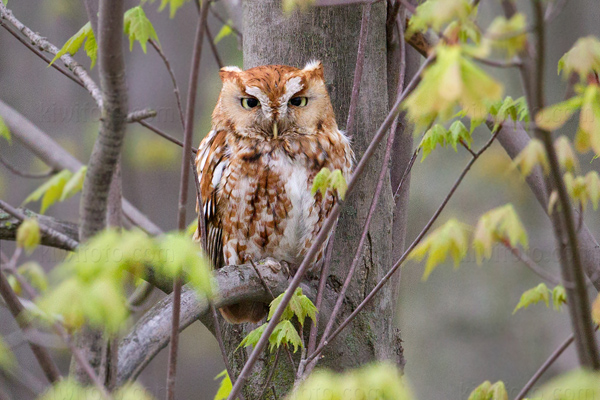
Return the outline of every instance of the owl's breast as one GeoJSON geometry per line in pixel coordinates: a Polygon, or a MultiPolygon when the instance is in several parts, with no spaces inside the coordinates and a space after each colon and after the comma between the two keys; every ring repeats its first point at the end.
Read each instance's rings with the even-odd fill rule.
{"type": "Polygon", "coordinates": [[[219,204],[223,220],[223,248],[226,264],[236,264],[259,259],[269,256],[298,265],[312,241],[322,220],[326,202],[322,201],[320,195],[313,197],[310,190],[315,172],[309,169],[301,160],[292,158],[284,152],[277,150],[252,157],[233,157],[227,172],[223,176],[219,204]]]}

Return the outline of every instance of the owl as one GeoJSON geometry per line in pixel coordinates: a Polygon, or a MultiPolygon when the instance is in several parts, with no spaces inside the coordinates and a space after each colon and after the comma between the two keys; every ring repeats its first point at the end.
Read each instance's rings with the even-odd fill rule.
{"type": "MultiPolygon", "coordinates": [[[[281,65],[260,66],[243,71],[236,67],[224,67],[219,71],[223,86],[212,116],[212,129],[199,145],[196,160],[196,165],[202,202],[198,208],[205,222],[208,253],[215,268],[257,261],[269,257],[288,263],[292,269],[299,266],[336,202],[334,193],[312,195],[311,190],[314,177],[322,168],[339,169],[348,180],[354,159],[349,140],[338,128],[324,79],[323,65],[318,61],[312,61],[302,69],[281,65]]],[[[229,323],[258,322],[267,314],[267,304],[254,302],[246,302],[219,309],[229,323]]],[[[322,243],[312,268],[313,273],[321,261],[326,243],[322,243]]]]}

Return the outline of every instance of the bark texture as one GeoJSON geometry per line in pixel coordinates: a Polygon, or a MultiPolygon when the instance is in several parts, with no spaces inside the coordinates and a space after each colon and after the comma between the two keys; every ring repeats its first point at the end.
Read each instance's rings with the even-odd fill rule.
{"type": "MultiPolygon", "coordinates": [[[[284,64],[302,67],[310,60],[319,59],[324,63],[326,80],[338,123],[343,130],[347,116],[356,61],[362,11],[361,5],[330,7],[317,7],[283,16],[280,0],[256,1],[246,0],[244,4],[244,69],[267,64],[284,64]]],[[[402,359],[399,335],[393,324],[392,318],[395,300],[394,289],[390,284],[346,330],[329,345],[319,365],[339,370],[355,367],[374,360],[386,359],[401,364],[402,359]]],[[[352,140],[357,157],[361,157],[377,129],[388,113],[387,78],[386,9],[384,1],[372,5],[369,33],[366,44],[365,61],[354,136],[352,140]]],[[[339,222],[333,255],[333,262],[327,281],[327,289],[324,297],[325,309],[331,309],[339,289],[345,279],[357,245],[377,182],[385,149],[382,145],[345,207],[339,222]]],[[[359,266],[347,294],[340,320],[349,314],[384,274],[392,261],[392,221],[394,208],[391,187],[387,179],[359,266]]],[[[238,374],[247,356],[241,351],[234,352],[241,338],[256,326],[249,325],[237,326],[223,325],[224,338],[233,370],[238,374]]],[[[246,399],[257,399],[273,361],[273,356],[265,353],[249,380],[244,393],[246,399]]],[[[295,372],[286,356],[281,354],[279,367],[273,378],[273,384],[280,399],[293,383],[295,372]]],[[[326,322],[321,314],[319,327],[323,328],[326,322]]],[[[264,398],[272,399],[270,390],[264,398]]]]}

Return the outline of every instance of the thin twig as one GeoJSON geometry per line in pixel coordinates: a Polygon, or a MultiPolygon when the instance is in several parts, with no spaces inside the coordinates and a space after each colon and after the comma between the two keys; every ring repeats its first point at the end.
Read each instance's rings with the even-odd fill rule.
{"type": "MultiPolygon", "coordinates": [[[[183,147],[183,142],[176,138],[166,133],[153,125],[150,124],[144,121],[139,121],[138,123],[148,129],[162,137],[167,140],[181,147],[183,147]]],[[[197,153],[197,149],[195,147],[191,147],[191,151],[194,153],[197,153]]]]}
{"type": "MultiPolygon", "coordinates": [[[[395,136],[396,130],[392,128],[389,133],[386,150],[382,163],[379,177],[369,210],[365,221],[360,239],[347,275],[342,287],[339,292],[334,308],[323,333],[320,341],[319,346],[328,341],[329,335],[340,312],[345,299],[346,292],[350,285],[351,281],[362,255],[362,251],[368,235],[372,218],[377,208],[385,179],[388,172],[388,168],[395,136]]],[[[311,372],[316,365],[316,359],[315,362],[309,364],[303,374],[305,376],[311,372]]],[[[397,124],[397,118],[393,125],[397,124]]]]}
{"type": "Polygon", "coordinates": [[[242,39],[243,37],[242,33],[232,24],[234,23],[230,23],[223,17],[212,7],[210,9],[211,14],[220,22],[224,25],[228,25],[232,30],[238,37],[238,38],[242,39]]]}
{"type": "Polygon", "coordinates": [[[43,179],[51,176],[57,172],[53,169],[50,169],[49,171],[41,173],[30,173],[22,171],[12,165],[7,161],[0,155],[0,163],[6,167],[9,171],[18,176],[26,178],[39,179],[43,179]]]}
{"type": "MultiPolygon", "coordinates": [[[[520,400],[524,399],[527,394],[539,379],[548,369],[573,342],[574,340],[574,336],[572,333],[548,358],[540,367],[530,379],[519,393],[515,398],[515,400],[520,400]]],[[[596,326],[595,330],[598,330],[598,326],[596,326]]]]}
{"type": "MultiPolygon", "coordinates": [[[[171,66],[170,62],[158,44],[154,40],[150,39],[149,41],[151,45],[156,51],[159,55],[163,62],[170,76],[173,87],[174,94],[176,99],[176,103],[178,108],[181,124],[183,129],[185,130],[185,119],[182,104],[180,92],[174,72],[171,66]]],[[[181,142],[181,146],[183,145],[181,142]]]]}
{"type": "MultiPolygon", "coordinates": [[[[517,248],[511,245],[509,241],[505,239],[500,242],[519,260],[525,265],[533,272],[540,277],[550,283],[554,285],[561,285],[561,280],[550,273],[536,263],[523,252],[517,248]]],[[[564,286],[568,283],[563,283],[564,286]]]]}
{"type": "Polygon", "coordinates": [[[356,112],[360,93],[360,89],[364,67],[365,53],[365,49],[369,28],[371,13],[371,3],[363,5],[359,40],[357,54],[357,59],[355,67],[351,97],[346,126],[346,133],[349,137],[353,136],[354,125],[356,120],[356,112]]]}
{"type": "Polygon", "coordinates": [[[504,68],[521,67],[522,63],[519,59],[515,58],[515,59],[509,61],[505,61],[493,60],[485,58],[477,57],[473,56],[472,58],[476,61],[489,66],[500,68],[504,68]]]}
{"type": "Polygon", "coordinates": [[[224,63],[222,61],[215,43],[214,42],[213,36],[209,28],[207,24],[205,27],[208,42],[216,62],[220,69],[224,67],[224,63]]]}
{"type": "MultiPolygon", "coordinates": [[[[30,325],[29,320],[22,315],[25,309],[12,289],[4,274],[0,270],[0,294],[21,330],[25,333],[30,329],[30,325]]],[[[29,345],[44,374],[50,383],[55,383],[61,379],[60,371],[54,362],[46,348],[28,341],[29,345]]]]}
{"type": "MultiPolygon", "coordinates": [[[[38,224],[41,232],[50,237],[56,240],[57,243],[61,243],[64,247],[69,249],[72,251],[78,246],[78,242],[57,231],[54,230],[42,224],[41,225],[38,220],[38,224]]],[[[0,207],[4,210],[9,214],[22,221],[28,218],[24,213],[2,200],[0,200],[0,207]]]]}
{"type": "MultiPolygon", "coordinates": [[[[196,98],[199,76],[199,72],[206,21],[210,5],[210,1],[203,1],[198,20],[191,64],[186,110],[185,116],[186,118],[181,166],[180,185],[177,220],[177,226],[180,231],[184,231],[186,227],[186,206],[188,194],[188,184],[190,168],[190,162],[194,162],[191,154],[196,98]]],[[[175,389],[177,362],[177,356],[179,340],[179,326],[181,302],[181,290],[182,282],[181,277],[175,277],[173,285],[173,310],[171,339],[169,351],[169,358],[167,382],[167,392],[166,396],[167,400],[175,400],[175,389]]]]}
{"type": "Polygon", "coordinates": [[[411,171],[420,150],[420,147],[417,147],[414,151],[409,162],[397,187],[394,193],[394,201],[395,203],[399,200],[400,191],[403,186],[403,185],[411,171]]]}
{"type": "Polygon", "coordinates": [[[262,390],[257,398],[262,399],[264,394],[269,387],[270,383],[271,382],[275,372],[279,359],[280,352],[282,347],[278,347],[275,357],[275,359],[270,370],[265,383],[262,390]]]}
{"type": "Polygon", "coordinates": [[[476,161],[491,145],[500,131],[497,131],[480,150],[476,153],[476,157],[471,158],[438,208],[423,229],[392,267],[357,307],[338,327],[331,335],[329,340],[318,347],[315,352],[307,357],[307,361],[310,362],[320,354],[323,350],[360,312],[381,289],[385,285],[406,259],[413,249],[417,246],[427,233],[439,216],[468,172],[476,161]]]}
{"type": "MultiPolygon", "coordinates": [[[[336,222],[341,210],[341,205],[338,201],[332,210],[329,216],[325,221],[313,243],[309,249],[284,295],[280,304],[275,311],[265,330],[243,368],[227,400],[233,400],[240,391],[248,375],[260,356],[282,314],[294,293],[295,289],[299,286],[321,245],[325,241],[336,222]]],[[[421,73],[435,59],[431,55],[423,64],[404,92],[396,101],[390,112],[374,135],[372,140],[356,167],[354,172],[348,183],[347,196],[351,194],[358,179],[364,171],[369,161],[400,111],[401,104],[409,94],[413,92],[420,80],[421,73]]]]}

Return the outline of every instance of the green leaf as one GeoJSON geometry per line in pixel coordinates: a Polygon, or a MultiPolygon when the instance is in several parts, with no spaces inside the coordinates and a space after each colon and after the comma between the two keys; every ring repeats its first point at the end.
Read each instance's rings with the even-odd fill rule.
{"type": "Polygon", "coordinates": [[[302,345],[302,341],[296,329],[293,325],[291,321],[287,320],[283,320],[278,323],[273,332],[269,338],[270,350],[272,353],[274,349],[278,348],[282,345],[293,346],[294,348],[293,352],[295,353],[299,347],[303,347],[302,345]]]}
{"type": "Polygon", "coordinates": [[[329,176],[329,186],[336,191],[341,200],[344,200],[347,190],[348,186],[345,178],[340,170],[336,168],[329,176]]]}
{"type": "Polygon", "coordinates": [[[414,400],[413,396],[405,376],[402,376],[396,365],[389,362],[380,362],[366,365],[360,368],[339,373],[324,369],[317,370],[304,381],[299,386],[288,398],[296,400],[313,400],[317,398],[332,400],[360,399],[365,400],[414,400]],[[315,393],[320,395],[315,397],[315,393]]]}
{"type": "Polygon", "coordinates": [[[95,38],[91,26],[90,22],[88,22],[74,35],[66,42],[50,63],[51,65],[62,56],[68,53],[72,55],[75,55],[86,41],[92,41],[92,43],[86,43],[85,51],[92,61],[91,66],[92,69],[97,59],[97,47],[95,38]]]}
{"type": "Polygon", "coordinates": [[[214,39],[215,44],[219,43],[222,39],[233,34],[233,31],[230,25],[232,21],[228,21],[228,24],[222,26],[222,27],[214,39]]]}
{"type": "Polygon", "coordinates": [[[48,287],[48,282],[46,274],[42,267],[38,263],[34,262],[28,262],[18,267],[17,272],[21,275],[36,289],[40,292],[45,292],[48,287]]]}
{"type": "Polygon", "coordinates": [[[563,102],[545,108],[536,114],[535,119],[536,124],[539,128],[550,131],[553,131],[563,126],[570,118],[583,104],[583,98],[579,96],[575,96],[563,102]]]}
{"type": "Polygon", "coordinates": [[[554,378],[537,390],[534,400],[569,400],[573,399],[582,400],[590,400],[600,398],[600,372],[582,369],[572,371],[554,378]]]}
{"type": "Polygon", "coordinates": [[[565,288],[561,285],[558,285],[553,288],[552,293],[552,302],[555,310],[560,310],[562,305],[567,303],[567,297],[565,288]]]}
{"type": "Polygon", "coordinates": [[[585,152],[592,148],[597,155],[600,155],[600,87],[593,85],[588,85],[583,92],[583,103],[581,107],[579,129],[575,138],[575,146],[578,151],[585,152]]]}
{"type": "Polygon", "coordinates": [[[508,395],[504,384],[501,380],[493,384],[489,381],[485,381],[479,386],[473,390],[469,396],[468,400],[508,400],[508,395]]]}
{"type": "Polygon", "coordinates": [[[430,28],[437,32],[441,32],[444,27],[449,24],[456,21],[463,22],[467,21],[471,16],[474,10],[470,2],[466,0],[428,0],[418,6],[415,13],[410,20],[407,32],[408,38],[418,31],[423,31],[430,28]]]}
{"type": "Polygon", "coordinates": [[[220,383],[219,388],[213,400],[226,400],[231,392],[232,388],[232,383],[228,374],[227,370],[223,370],[222,372],[217,375],[214,379],[216,380],[222,378],[220,383]]]}
{"type": "Polygon", "coordinates": [[[558,67],[558,71],[559,75],[564,70],[564,76],[568,78],[573,73],[577,73],[582,81],[583,80],[587,79],[588,74],[600,72],[600,42],[595,36],[590,36],[578,39],[574,46],[559,60],[558,67]]]}
{"type": "Polygon", "coordinates": [[[39,225],[37,219],[33,218],[28,218],[22,222],[17,231],[17,236],[16,238],[17,246],[21,248],[26,250],[26,252],[30,254],[39,244],[41,238],[39,225]]]}
{"type": "Polygon", "coordinates": [[[318,192],[325,193],[328,187],[329,177],[331,172],[328,168],[324,167],[318,172],[313,181],[313,184],[311,190],[311,194],[314,196],[318,192]]]}
{"type": "Polygon", "coordinates": [[[466,144],[468,148],[471,148],[472,140],[471,136],[471,132],[467,129],[461,121],[456,121],[450,126],[448,138],[448,143],[452,145],[455,151],[457,151],[457,144],[462,141],[466,144]]]}
{"type": "Polygon", "coordinates": [[[467,225],[460,222],[455,219],[451,219],[443,225],[432,232],[409,254],[408,258],[420,261],[428,254],[428,257],[422,279],[426,280],[433,270],[440,264],[445,261],[449,254],[453,258],[455,267],[457,267],[466,254],[468,249],[468,240],[471,228],[467,225]]]}
{"type": "Polygon", "coordinates": [[[8,141],[9,145],[12,145],[12,139],[10,131],[3,118],[0,115],[0,138],[4,138],[8,141]]]}
{"type": "Polygon", "coordinates": [[[508,20],[502,16],[496,17],[487,30],[485,37],[491,46],[504,51],[509,59],[515,56],[519,51],[523,49],[527,41],[526,30],[526,18],[524,14],[520,13],[516,13],[508,20]]]}
{"type": "Polygon", "coordinates": [[[174,18],[174,17],[176,13],[185,3],[189,2],[189,0],[161,0],[161,4],[158,11],[162,11],[168,5],[169,5],[170,11],[170,18],[174,18]]]}
{"type": "Polygon", "coordinates": [[[545,302],[546,306],[549,306],[550,295],[550,291],[544,283],[540,283],[539,285],[534,288],[530,289],[523,293],[521,297],[519,302],[513,312],[514,315],[519,309],[526,308],[531,305],[535,304],[542,301],[545,302]]]}
{"type": "Polygon", "coordinates": [[[574,172],[580,170],[579,162],[574,150],[569,140],[566,136],[560,136],[555,140],[554,145],[560,165],[564,170],[574,172]]]}
{"type": "Polygon", "coordinates": [[[62,195],[65,185],[71,178],[73,174],[68,170],[64,170],[53,176],[46,182],[39,187],[24,200],[23,205],[27,204],[34,201],[38,201],[42,197],[41,211],[42,214],[52,205],[59,201],[62,195]]]}
{"type": "Polygon", "coordinates": [[[429,125],[438,117],[443,121],[450,119],[455,113],[455,108],[459,106],[463,109],[464,115],[474,119],[481,119],[487,117],[487,109],[481,105],[500,100],[503,90],[502,86],[494,80],[465,56],[461,47],[455,46],[437,45],[436,50],[436,61],[424,71],[422,79],[418,86],[406,100],[403,107],[407,109],[409,117],[417,126],[417,130],[429,125]]]}
{"type": "Polygon", "coordinates": [[[82,190],[85,177],[87,170],[87,166],[82,166],[68,181],[63,188],[62,193],[60,199],[61,202],[73,196],[77,193],[82,190]]]}
{"type": "Polygon", "coordinates": [[[537,139],[531,139],[525,148],[514,159],[513,164],[515,167],[519,167],[521,174],[525,177],[529,175],[536,166],[540,165],[546,175],[549,173],[549,164],[545,148],[542,142],[537,139]]]}
{"type": "Polygon", "coordinates": [[[0,370],[7,371],[12,371],[17,364],[13,353],[0,336],[0,370]]]}
{"type": "Polygon", "coordinates": [[[132,50],[134,42],[138,41],[144,53],[146,53],[148,40],[153,39],[159,44],[159,41],[155,30],[151,22],[150,22],[141,6],[137,6],[126,11],[124,15],[124,31],[126,35],[128,35],[130,43],[130,51],[132,50]]]}
{"type": "Polygon", "coordinates": [[[524,249],[528,248],[528,239],[526,231],[515,210],[512,204],[508,204],[491,210],[481,216],[475,228],[473,246],[476,252],[478,264],[484,259],[491,259],[493,245],[498,242],[506,241],[512,247],[516,247],[519,243],[524,249]]]}
{"type": "Polygon", "coordinates": [[[115,400],[154,400],[155,398],[149,393],[146,390],[141,384],[135,383],[129,383],[122,387],[117,390],[114,396],[115,400]]]}
{"type": "Polygon", "coordinates": [[[439,145],[445,148],[446,138],[449,132],[440,124],[436,124],[426,132],[421,141],[419,146],[423,151],[421,161],[422,163],[430,153],[439,145]]]}
{"type": "Polygon", "coordinates": [[[570,197],[579,204],[585,211],[588,201],[591,201],[594,209],[597,209],[600,198],[600,177],[596,171],[591,171],[585,176],[575,176],[569,172],[564,174],[564,182],[570,197]]]}
{"type": "Polygon", "coordinates": [[[256,346],[260,338],[264,332],[266,328],[267,324],[266,323],[248,333],[248,335],[242,339],[236,350],[240,348],[241,347],[256,346]]]}
{"type": "MultiPolygon", "coordinates": [[[[314,321],[316,321],[316,315],[317,311],[316,307],[308,297],[304,295],[301,288],[297,288],[294,293],[282,315],[279,320],[291,320],[295,315],[303,327],[306,316],[310,318],[314,321]]],[[[267,320],[270,320],[279,306],[286,292],[284,292],[276,298],[270,303],[270,308],[267,320]]]]}

